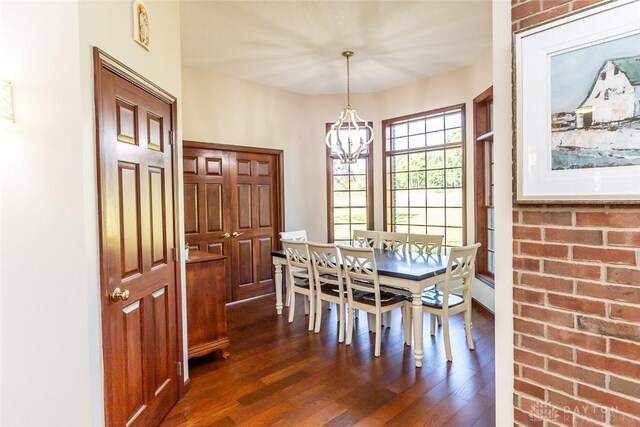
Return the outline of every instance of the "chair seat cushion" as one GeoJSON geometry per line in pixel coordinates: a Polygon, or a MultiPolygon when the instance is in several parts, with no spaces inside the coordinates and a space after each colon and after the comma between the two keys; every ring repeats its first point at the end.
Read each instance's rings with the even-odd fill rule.
{"type": "MultiPolygon", "coordinates": [[[[443,300],[444,296],[442,292],[434,289],[430,289],[422,293],[421,301],[424,306],[439,308],[443,308],[443,300]]],[[[448,307],[450,308],[455,307],[465,302],[461,296],[453,294],[449,294],[448,301],[448,307]]]]}
{"type": "Polygon", "coordinates": [[[309,288],[309,280],[307,279],[294,278],[294,286],[298,287],[309,288]]]}
{"type": "MultiPolygon", "coordinates": [[[[406,300],[406,296],[395,294],[388,292],[380,292],[381,306],[386,306],[398,303],[398,302],[406,300]]],[[[375,293],[364,293],[354,294],[353,299],[358,302],[370,305],[375,305],[375,293]]]]}
{"type": "MultiPolygon", "coordinates": [[[[321,292],[325,294],[335,295],[339,295],[339,289],[337,285],[326,284],[322,284],[320,288],[321,292]]],[[[343,293],[346,297],[346,290],[344,290],[343,293]]]]}

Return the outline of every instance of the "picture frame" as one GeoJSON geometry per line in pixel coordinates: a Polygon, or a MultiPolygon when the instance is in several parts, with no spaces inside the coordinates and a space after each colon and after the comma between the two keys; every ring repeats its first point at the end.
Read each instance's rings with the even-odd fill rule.
{"type": "Polygon", "coordinates": [[[640,0],[620,0],[607,3],[559,20],[517,33],[514,40],[515,62],[516,131],[515,136],[515,201],[521,203],[631,203],[640,201],[640,0]]]}
{"type": "Polygon", "coordinates": [[[150,51],[150,22],[148,9],[142,0],[133,0],[133,37],[136,43],[137,43],[145,49],[150,51]]]}

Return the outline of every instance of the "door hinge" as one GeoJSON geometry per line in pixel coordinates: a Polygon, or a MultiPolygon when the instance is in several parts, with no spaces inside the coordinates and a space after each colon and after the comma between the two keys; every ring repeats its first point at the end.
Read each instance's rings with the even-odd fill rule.
{"type": "Polygon", "coordinates": [[[178,250],[177,252],[176,248],[172,248],[173,256],[173,260],[174,262],[178,262],[178,250]]]}
{"type": "Polygon", "coordinates": [[[175,132],[173,130],[169,130],[169,143],[170,145],[174,145],[175,141],[175,132]]]}
{"type": "Polygon", "coordinates": [[[182,362],[176,362],[177,370],[177,375],[178,377],[182,376],[182,362]]]}

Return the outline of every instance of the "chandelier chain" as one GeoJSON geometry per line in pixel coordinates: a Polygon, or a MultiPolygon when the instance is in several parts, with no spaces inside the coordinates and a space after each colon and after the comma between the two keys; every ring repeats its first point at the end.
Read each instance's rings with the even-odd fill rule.
{"type": "Polygon", "coordinates": [[[347,66],[347,104],[350,108],[350,56],[346,56],[347,66]]]}

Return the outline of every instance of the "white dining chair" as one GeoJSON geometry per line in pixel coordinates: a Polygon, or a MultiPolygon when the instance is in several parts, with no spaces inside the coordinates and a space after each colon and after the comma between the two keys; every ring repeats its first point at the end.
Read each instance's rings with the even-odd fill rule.
{"type": "MultiPolygon", "coordinates": [[[[306,230],[302,229],[303,230],[285,231],[279,233],[280,239],[289,240],[296,240],[307,241],[307,235],[306,230]]],[[[285,306],[289,307],[291,303],[291,298],[292,296],[290,287],[287,282],[286,296],[285,301],[285,306]]],[[[305,310],[308,315],[308,307],[305,302],[305,310]]]]}
{"type": "Polygon", "coordinates": [[[288,240],[299,240],[306,241],[307,239],[307,235],[306,230],[297,230],[293,231],[284,231],[279,233],[281,239],[288,240]]]}
{"type": "Polygon", "coordinates": [[[358,247],[364,247],[379,248],[379,231],[361,230],[354,230],[352,242],[353,246],[358,247]]]}
{"type": "Polygon", "coordinates": [[[474,275],[474,267],[476,256],[480,243],[468,246],[452,248],[449,256],[447,268],[444,279],[442,292],[435,288],[425,291],[422,295],[423,310],[431,314],[431,335],[435,335],[435,323],[433,319],[434,315],[441,317],[443,325],[443,336],[447,360],[452,361],[449,325],[450,316],[464,312],[464,321],[468,346],[471,350],[475,349],[472,333],[472,308],[471,287],[474,275]]]}
{"type": "Polygon", "coordinates": [[[347,286],[347,297],[349,310],[346,344],[350,346],[352,342],[354,325],[354,310],[362,310],[372,315],[368,318],[374,317],[375,329],[370,323],[369,328],[375,332],[375,340],[374,357],[380,357],[382,314],[397,308],[403,309],[403,327],[405,343],[410,343],[411,308],[405,296],[388,292],[381,291],[378,272],[373,250],[372,248],[358,248],[350,246],[337,245],[342,262],[347,286]]]}
{"type": "Polygon", "coordinates": [[[378,245],[380,249],[387,250],[404,250],[404,249],[408,243],[408,234],[406,233],[390,232],[382,231],[378,233],[378,245]]]}
{"type": "Polygon", "coordinates": [[[344,342],[345,320],[345,306],[347,302],[346,287],[344,282],[342,269],[340,263],[340,258],[335,244],[325,244],[308,242],[309,252],[311,256],[314,277],[316,300],[315,307],[316,315],[314,332],[320,333],[322,318],[322,302],[326,301],[337,305],[339,309],[338,318],[338,326],[339,330],[338,339],[339,342],[344,342]]]}
{"type": "Polygon", "coordinates": [[[315,293],[313,275],[310,256],[306,241],[296,240],[281,240],[287,261],[288,283],[291,290],[291,303],[289,309],[289,315],[288,322],[292,324],[295,310],[295,295],[300,294],[308,299],[309,311],[309,321],[308,330],[313,331],[315,311],[315,293]]]}
{"type": "Polygon", "coordinates": [[[409,234],[406,250],[411,252],[415,252],[423,254],[430,254],[441,255],[442,246],[444,239],[444,235],[415,234],[409,234]]]}

